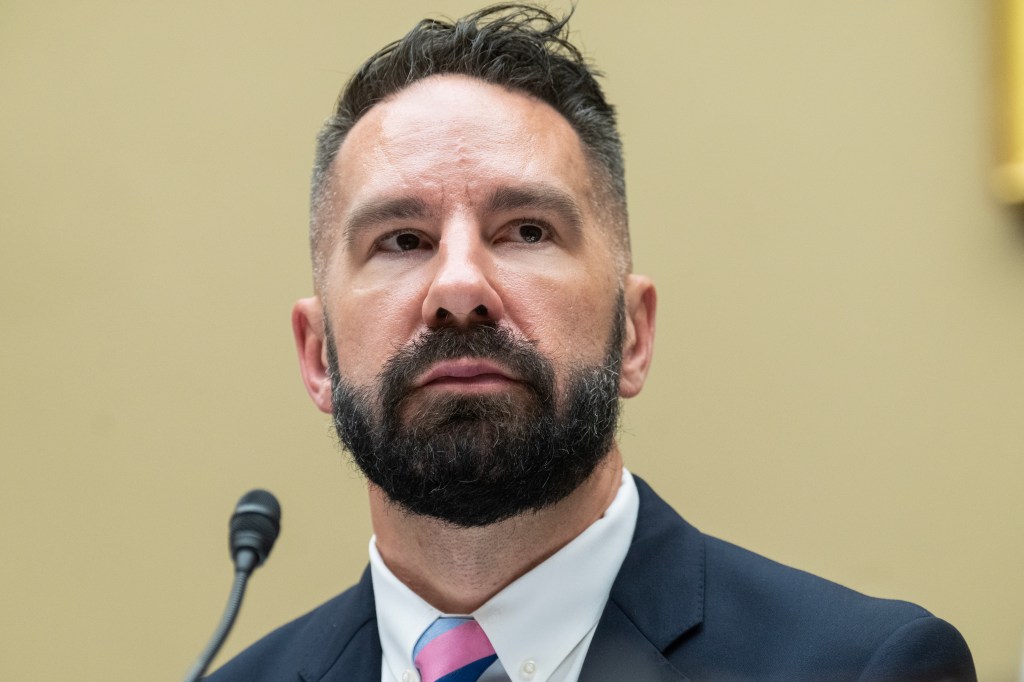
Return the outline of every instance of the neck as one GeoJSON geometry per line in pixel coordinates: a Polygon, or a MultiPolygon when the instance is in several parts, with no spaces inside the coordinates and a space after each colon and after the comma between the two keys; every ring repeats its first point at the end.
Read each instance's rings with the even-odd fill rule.
{"type": "Polygon", "coordinates": [[[463,529],[435,519],[410,514],[396,507],[377,486],[369,485],[371,517],[378,550],[391,572],[427,602],[444,613],[467,614],[475,610],[506,586],[551,556],[602,516],[614,498],[621,482],[622,460],[616,445],[577,490],[563,500],[540,511],[530,512],[484,527],[463,529]]]}

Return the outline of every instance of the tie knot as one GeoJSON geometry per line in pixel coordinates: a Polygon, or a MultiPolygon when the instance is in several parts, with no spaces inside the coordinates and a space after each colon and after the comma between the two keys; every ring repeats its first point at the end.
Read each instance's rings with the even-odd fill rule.
{"type": "Polygon", "coordinates": [[[461,618],[441,617],[429,626],[415,645],[413,655],[414,662],[420,673],[422,682],[476,682],[484,671],[497,659],[494,649],[479,624],[472,618],[461,618]]]}

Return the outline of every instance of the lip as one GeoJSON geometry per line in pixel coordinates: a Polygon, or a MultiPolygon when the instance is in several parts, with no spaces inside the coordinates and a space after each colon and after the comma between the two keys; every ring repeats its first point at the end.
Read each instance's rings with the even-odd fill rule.
{"type": "Polygon", "coordinates": [[[471,384],[494,381],[503,382],[518,381],[518,377],[514,376],[509,370],[494,362],[482,359],[468,358],[444,361],[437,363],[415,381],[414,386],[420,388],[433,384],[451,383],[458,384],[471,384]]]}

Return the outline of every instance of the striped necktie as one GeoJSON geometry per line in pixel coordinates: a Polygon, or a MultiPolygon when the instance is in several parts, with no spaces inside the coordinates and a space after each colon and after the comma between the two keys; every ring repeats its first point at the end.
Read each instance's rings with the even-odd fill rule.
{"type": "Polygon", "coordinates": [[[421,636],[414,648],[413,660],[421,676],[421,682],[476,682],[482,674],[497,658],[493,647],[477,622],[471,618],[440,617],[421,636]]]}

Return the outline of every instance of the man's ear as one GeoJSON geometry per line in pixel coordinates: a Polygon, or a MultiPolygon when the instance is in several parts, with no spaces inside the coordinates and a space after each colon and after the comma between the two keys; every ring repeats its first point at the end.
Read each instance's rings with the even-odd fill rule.
{"type": "Polygon", "coordinates": [[[298,300],[292,310],[292,327],[303,381],[308,392],[313,401],[320,410],[326,413],[332,413],[332,388],[328,368],[327,351],[323,310],[320,298],[315,296],[298,300]]]}
{"type": "Polygon", "coordinates": [[[626,311],[626,326],[621,368],[619,394],[622,398],[630,398],[638,394],[644,385],[652,358],[655,329],[656,305],[656,291],[654,285],[650,279],[642,275],[630,274],[626,278],[624,295],[626,311]]]}

